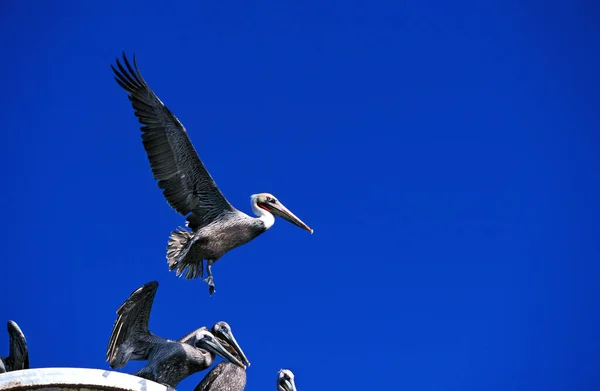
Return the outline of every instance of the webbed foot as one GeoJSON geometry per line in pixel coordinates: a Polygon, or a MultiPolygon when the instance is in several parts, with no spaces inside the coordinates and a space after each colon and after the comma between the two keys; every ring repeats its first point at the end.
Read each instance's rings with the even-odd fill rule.
{"type": "Polygon", "coordinates": [[[212,295],[215,291],[214,279],[213,279],[212,275],[203,280],[209,285],[209,295],[212,295]]]}
{"type": "Polygon", "coordinates": [[[214,281],[212,273],[212,267],[213,261],[207,260],[207,268],[206,266],[207,272],[207,277],[204,281],[209,284],[209,296],[211,296],[215,292],[215,288],[214,281]]]}

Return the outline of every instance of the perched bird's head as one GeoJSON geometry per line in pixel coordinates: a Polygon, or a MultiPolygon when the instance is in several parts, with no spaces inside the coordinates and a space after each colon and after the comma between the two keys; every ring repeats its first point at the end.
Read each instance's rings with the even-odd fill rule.
{"type": "Polygon", "coordinates": [[[215,336],[204,327],[198,329],[196,333],[194,345],[197,348],[206,350],[214,354],[218,355],[226,360],[239,366],[245,369],[246,368],[241,361],[231,354],[219,341],[215,336]]]}
{"type": "Polygon", "coordinates": [[[278,391],[296,391],[296,388],[294,380],[294,374],[290,370],[286,369],[281,369],[278,374],[277,387],[278,391]]]}
{"type": "Polygon", "coordinates": [[[212,333],[217,337],[222,345],[232,354],[236,356],[242,360],[247,366],[250,366],[250,363],[243,351],[237,342],[234,336],[228,323],[224,321],[220,321],[215,324],[212,329],[212,333]]]}

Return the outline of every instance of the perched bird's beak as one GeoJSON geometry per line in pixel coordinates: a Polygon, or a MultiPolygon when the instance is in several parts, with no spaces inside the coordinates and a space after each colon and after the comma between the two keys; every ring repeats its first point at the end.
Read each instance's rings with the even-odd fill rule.
{"type": "Polygon", "coordinates": [[[251,365],[240,346],[239,345],[231,332],[219,332],[219,336],[223,338],[229,345],[233,347],[233,348],[239,355],[242,359],[242,360],[247,366],[251,365]]]}
{"type": "Polygon", "coordinates": [[[283,379],[281,382],[281,387],[286,391],[296,391],[296,388],[295,383],[293,378],[291,379],[283,379]]]}
{"type": "Polygon", "coordinates": [[[279,216],[295,225],[308,231],[312,234],[313,230],[297,217],[282,204],[278,201],[272,203],[267,203],[263,204],[269,211],[275,215],[279,216]]]}
{"type": "Polygon", "coordinates": [[[245,369],[247,368],[241,362],[229,352],[218,342],[214,336],[210,339],[204,338],[199,341],[200,347],[204,347],[228,361],[233,363],[245,369]]]}

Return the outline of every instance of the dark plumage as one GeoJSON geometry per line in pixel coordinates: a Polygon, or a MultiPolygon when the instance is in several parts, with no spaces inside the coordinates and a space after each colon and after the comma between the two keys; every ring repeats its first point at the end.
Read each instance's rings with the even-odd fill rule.
{"type": "Polygon", "coordinates": [[[192,231],[179,227],[171,233],[167,249],[167,258],[170,270],[175,270],[178,276],[183,274],[187,279],[203,277],[203,260],[207,261],[207,280],[210,294],[214,293],[214,282],[211,268],[212,264],[229,251],[250,241],[271,227],[274,221],[274,213],[311,232],[313,231],[269,194],[264,193],[252,196],[252,207],[258,218],[251,217],[233,207],[223,195],[201,161],[193,146],[183,125],[162,102],[144,80],[133,57],[133,68],[123,53],[124,67],[117,58],[116,68],[111,65],[117,82],[129,95],[129,99],[142,127],[142,140],[153,174],[167,201],[176,211],[187,218],[187,225],[192,231]]]}
{"type": "MultiPolygon", "coordinates": [[[[244,391],[246,384],[246,372],[240,368],[236,368],[229,363],[222,362],[213,368],[196,387],[194,391],[244,391]]],[[[277,383],[277,391],[297,391],[294,379],[294,375],[290,370],[282,369],[278,372],[277,383]]]]}
{"type": "Polygon", "coordinates": [[[9,355],[5,357],[0,356],[0,373],[26,369],[29,369],[29,357],[27,343],[24,335],[17,323],[11,320],[7,321],[7,328],[9,335],[9,355]]]}
{"type": "Polygon", "coordinates": [[[206,328],[200,328],[192,334],[188,334],[188,342],[169,340],[155,335],[148,330],[148,323],[153,302],[158,286],[158,282],[152,281],[135,290],[117,311],[118,318],[115,322],[109,341],[106,357],[113,369],[120,368],[126,365],[129,360],[148,360],[148,364],[138,371],[134,375],[158,382],[173,388],[182,380],[188,376],[211,366],[216,354],[243,367],[242,363],[227,351],[206,328]]]}
{"type": "Polygon", "coordinates": [[[245,370],[226,362],[221,362],[214,367],[203,379],[196,387],[194,391],[242,391],[245,389],[247,377],[245,370]]]}

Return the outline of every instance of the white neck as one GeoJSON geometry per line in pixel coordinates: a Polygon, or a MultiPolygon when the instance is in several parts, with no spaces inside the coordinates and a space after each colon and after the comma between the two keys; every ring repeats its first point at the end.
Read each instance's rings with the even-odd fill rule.
{"type": "Polygon", "coordinates": [[[254,213],[264,224],[266,229],[269,229],[274,223],[275,219],[273,215],[265,209],[261,208],[257,205],[256,198],[252,198],[251,205],[254,213]]]}

